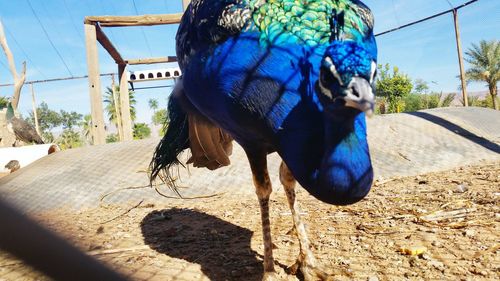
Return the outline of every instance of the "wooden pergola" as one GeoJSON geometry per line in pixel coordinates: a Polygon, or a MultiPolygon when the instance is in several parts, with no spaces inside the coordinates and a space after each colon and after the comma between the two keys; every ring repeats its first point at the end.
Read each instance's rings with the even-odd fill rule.
{"type": "MultiPolygon", "coordinates": [[[[103,31],[102,27],[148,26],[174,24],[179,23],[183,13],[173,14],[143,15],[137,16],[86,16],[84,22],[88,71],[89,91],[91,106],[92,125],[91,130],[94,144],[104,144],[106,139],[102,100],[101,86],[97,42],[104,48],[117,64],[118,70],[120,93],[128,93],[128,79],[126,70],[128,65],[149,64],[173,62],[178,61],[175,56],[152,58],[124,59],[103,31]]],[[[125,141],[133,139],[132,123],[130,113],[129,94],[121,94],[118,101],[114,94],[115,104],[120,104],[120,110],[117,111],[118,129],[120,140],[125,141]]],[[[183,10],[187,8],[190,0],[182,0],[183,10]]]]}

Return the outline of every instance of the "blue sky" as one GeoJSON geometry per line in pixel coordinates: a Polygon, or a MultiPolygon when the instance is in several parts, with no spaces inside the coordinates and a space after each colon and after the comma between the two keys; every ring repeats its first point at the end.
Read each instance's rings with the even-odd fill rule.
{"type": "MultiPolygon", "coordinates": [[[[28,71],[27,80],[40,80],[54,78],[87,75],[87,70],[83,31],[83,18],[89,15],[136,15],[133,0],[0,0],[0,16],[6,29],[7,39],[15,57],[18,70],[20,70],[22,61],[27,61],[28,71]],[[44,26],[57,51],[53,48],[30,7],[29,2],[44,26]]],[[[379,62],[398,66],[400,70],[414,79],[419,78],[429,82],[433,91],[456,92],[459,82],[456,77],[459,73],[452,15],[448,14],[441,17],[398,31],[377,38],[379,50],[379,62]]],[[[177,25],[148,27],[105,28],[105,32],[120,52],[124,58],[139,58],[175,55],[174,37],[177,25]]],[[[468,0],[364,0],[375,15],[376,33],[449,9],[450,5],[457,6],[468,0]]],[[[459,11],[463,50],[483,39],[489,40],[493,39],[500,40],[500,0],[481,0],[459,11]]],[[[57,110],[76,111],[83,114],[90,113],[90,106],[87,79],[34,85],[37,103],[44,101],[48,103],[49,107],[57,110]]],[[[161,107],[165,107],[170,88],[136,91],[138,122],[150,122],[151,111],[147,105],[147,99],[158,98],[161,107]]],[[[135,0],[138,14],[178,13],[182,9],[180,0],[135,0]]],[[[100,73],[116,72],[116,66],[104,50],[100,48],[100,73]]],[[[0,51],[0,84],[11,83],[12,79],[4,54],[0,51]]],[[[25,86],[21,95],[20,111],[24,116],[31,108],[31,95],[29,88],[25,86]]],[[[474,83],[469,86],[469,91],[479,91],[487,88],[480,83],[474,83]]],[[[12,87],[0,87],[0,95],[9,97],[12,93],[12,87]]],[[[136,87],[158,85],[169,85],[171,81],[163,81],[153,84],[136,84],[136,87]]],[[[130,67],[133,70],[163,67],[160,65],[130,67]]],[[[103,88],[112,84],[109,78],[102,78],[103,88]]]]}

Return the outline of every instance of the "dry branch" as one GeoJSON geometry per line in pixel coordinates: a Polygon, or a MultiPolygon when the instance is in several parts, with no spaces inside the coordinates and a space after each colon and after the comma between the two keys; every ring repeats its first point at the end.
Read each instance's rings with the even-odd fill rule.
{"type": "Polygon", "coordinates": [[[113,218],[106,221],[99,223],[101,224],[105,224],[115,220],[127,214],[132,210],[138,207],[142,204],[144,200],[141,200],[139,203],[128,209],[124,212],[117,216],[113,217],[113,218]]]}
{"type": "Polygon", "coordinates": [[[23,62],[23,67],[20,75],[16,72],[15,61],[13,55],[7,43],[2,22],[0,20],[0,44],[6,56],[9,66],[10,71],[13,77],[14,83],[14,91],[11,102],[14,109],[16,110],[18,106],[21,90],[24,84],[26,77],[26,64],[27,63],[23,62]]]}
{"type": "Polygon", "coordinates": [[[419,218],[420,220],[429,222],[436,221],[440,221],[448,219],[461,218],[462,218],[473,212],[474,212],[478,209],[475,208],[462,208],[464,209],[460,209],[451,211],[438,211],[424,216],[420,216],[419,218]]]}
{"type": "Polygon", "coordinates": [[[127,248],[110,249],[102,250],[96,250],[88,252],[86,253],[89,255],[93,256],[97,255],[112,254],[127,252],[132,251],[139,251],[151,249],[151,247],[147,245],[140,245],[142,246],[138,246],[127,248]]]}

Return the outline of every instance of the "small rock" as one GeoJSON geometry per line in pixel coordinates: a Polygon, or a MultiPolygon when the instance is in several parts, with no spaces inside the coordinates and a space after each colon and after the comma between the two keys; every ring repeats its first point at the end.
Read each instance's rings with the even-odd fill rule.
{"type": "Polygon", "coordinates": [[[462,234],[467,237],[473,237],[475,235],[475,231],[471,229],[468,229],[464,231],[463,232],[462,234]]]}
{"type": "Polygon", "coordinates": [[[445,266],[442,262],[434,260],[430,260],[428,264],[433,267],[442,272],[445,270],[445,266]]]}
{"type": "Polygon", "coordinates": [[[102,226],[98,226],[100,227],[96,230],[96,234],[102,234],[104,231],[104,227],[102,226]]]}
{"type": "Polygon", "coordinates": [[[468,189],[467,185],[464,184],[460,184],[456,186],[455,193],[464,193],[468,191],[468,189]]]}
{"type": "Polygon", "coordinates": [[[419,264],[418,260],[414,257],[413,256],[409,258],[409,263],[411,267],[418,267],[419,265],[419,264]]]}
{"type": "Polygon", "coordinates": [[[379,278],[376,276],[371,276],[366,280],[371,281],[379,281],[379,278]]]}
{"type": "Polygon", "coordinates": [[[431,260],[431,257],[427,254],[425,253],[421,255],[420,258],[424,260],[431,260]]]}

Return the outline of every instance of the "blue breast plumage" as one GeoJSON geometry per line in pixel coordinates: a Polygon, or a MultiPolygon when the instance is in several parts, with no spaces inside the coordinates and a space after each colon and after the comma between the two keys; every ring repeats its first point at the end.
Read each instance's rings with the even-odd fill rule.
{"type": "MultiPolygon", "coordinates": [[[[376,46],[373,34],[373,19],[368,8],[356,0],[294,0],[247,1],[243,0],[194,0],[184,15],[177,34],[177,54],[183,74],[181,84],[176,91],[185,111],[207,119],[205,123],[220,128],[242,145],[245,150],[264,150],[269,153],[275,151],[279,153],[301,185],[315,196],[324,201],[339,204],[351,203],[364,197],[369,190],[373,176],[366,140],[366,128],[363,113],[336,109],[340,99],[336,97],[337,88],[345,88],[355,76],[368,80],[373,80],[372,65],[376,58],[376,46]],[[332,66],[338,73],[339,82],[331,84],[331,94],[321,95],[320,74],[332,66]],[[324,66],[325,57],[331,58],[331,65],[324,66]],[[324,110],[331,107],[335,110],[324,110]]],[[[153,170],[168,169],[169,165],[158,164],[153,170]]],[[[170,128],[171,132],[180,131],[183,124],[179,121],[178,129],[170,128]]],[[[341,98],[348,95],[342,89],[338,94],[341,98]]],[[[187,142],[178,145],[184,149],[190,146],[187,142]]],[[[160,157],[161,151],[157,151],[155,156],[160,157]]],[[[184,137],[188,129],[182,129],[184,137]]]]}

